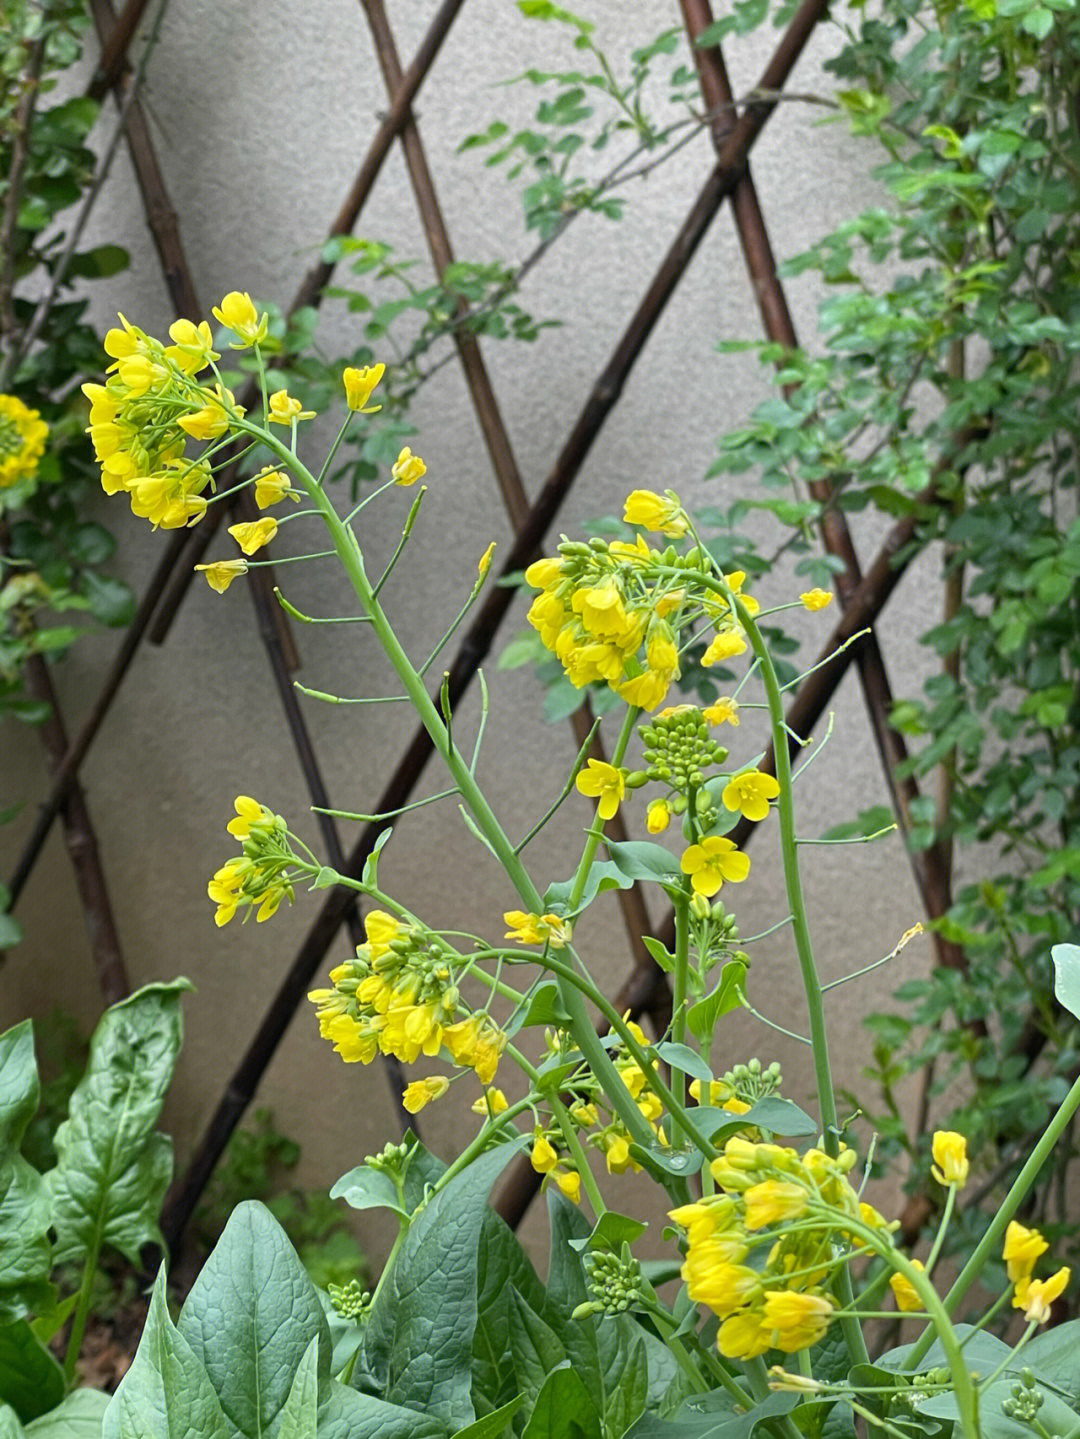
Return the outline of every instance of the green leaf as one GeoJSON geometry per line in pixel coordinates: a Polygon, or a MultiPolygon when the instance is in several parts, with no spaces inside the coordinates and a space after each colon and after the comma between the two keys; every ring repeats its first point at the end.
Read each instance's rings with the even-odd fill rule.
{"type": "Polygon", "coordinates": [[[0,1326],[0,1400],[10,1405],[24,1423],[39,1417],[58,1404],[64,1398],[65,1386],[63,1370],[49,1351],[39,1342],[26,1320],[20,1320],[12,1324],[0,1326]]]}
{"type": "Polygon", "coordinates": [[[362,873],[362,883],[366,886],[377,887],[377,878],[378,860],[382,850],[392,835],[394,827],[390,826],[380,831],[371,850],[365,861],[362,873]]]}
{"type": "Polygon", "coordinates": [[[1068,943],[1053,945],[1051,952],[1055,973],[1055,995],[1060,1004],[1076,1018],[1080,1019],[1080,946],[1068,943]]]}
{"type": "Polygon", "coordinates": [[[373,1169],[366,1165],[360,1165],[349,1171],[336,1182],[330,1191],[330,1199],[342,1199],[354,1209],[388,1208],[403,1217],[407,1216],[401,1205],[401,1198],[392,1180],[384,1171],[373,1169]]]}
{"type": "Polygon", "coordinates": [[[445,1439],[447,1431],[436,1419],[416,1414],[416,1410],[386,1403],[375,1397],[361,1393],[333,1380],[319,1410],[318,1439],[445,1439]]]}
{"type": "Polygon", "coordinates": [[[499,1408],[458,1432],[454,1439],[495,1439],[503,1432],[525,1401],[525,1395],[519,1395],[499,1408]]]}
{"type": "Polygon", "coordinates": [[[68,1118],[59,1126],[54,1140],[59,1163],[46,1177],[53,1198],[57,1264],[96,1257],[104,1244],[112,1245],[135,1265],[144,1244],[162,1242],[157,1222],[161,1204],[172,1175],[172,1145],[168,1137],[154,1131],[183,1038],[179,996],[193,987],[183,978],[170,984],[150,984],[106,1011],[93,1036],[87,1070],[71,1096],[68,1118]]]}
{"type": "Polygon", "coordinates": [[[320,1377],[329,1379],[331,1341],[318,1296],[284,1231],[263,1204],[248,1200],[237,1207],[183,1306],[176,1329],[205,1370],[222,1410],[236,1434],[254,1438],[272,1432],[273,1422],[290,1394],[300,1362],[313,1341],[318,1340],[320,1377]]]}
{"type": "Polygon", "coordinates": [[[669,1041],[656,1044],[656,1053],[669,1066],[688,1074],[708,1085],[713,1078],[711,1070],[705,1060],[695,1051],[686,1045],[669,1041]]]}
{"type": "Polygon", "coordinates": [[[812,1117],[792,1102],[773,1096],[768,1096],[755,1102],[746,1113],[737,1116],[721,1107],[699,1106],[688,1109],[687,1114],[699,1134],[713,1140],[727,1133],[753,1126],[787,1137],[802,1137],[819,1134],[820,1126],[812,1117]]]}
{"type": "Polygon", "coordinates": [[[0,1439],[23,1439],[25,1432],[14,1411],[6,1405],[0,1405],[0,1439]]]}
{"type": "Polygon", "coordinates": [[[101,1439],[103,1417],[110,1402],[109,1396],[99,1391],[86,1389],[79,1389],[71,1393],[54,1409],[28,1426],[26,1433],[29,1439],[101,1439]]]}
{"type": "Polygon", "coordinates": [[[742,1414],[732,1414],[731,1398],[725,1389],[686,1400],[671,1421],[667,1421],[648,1415],[638,1422],[630,1432],[630,1439],[749,1439],[756,1427],[764,1421],[789,1412],[798,1404],[800,1396],[793,1393],[780,1392],[774,1393],[742,1414]]]}
{"type": "Polygon", "coordinates": [[[514,1234],[498,1214],[489,1208],[484,1220],[477,1259],[477,1321],[473,1344],[472,1371],[472,1398],[478,1416],[499,1408],[527,1389],[520,1364],[515,1361],[514,1325],[519,1324],[518,1306],[538,1314],[543,1310],[545,1297],[543,1288],[527,1255],[514,1234]]]}
{"type": "Polygon", "coordinates": [[[631,1245],[648,1229],[648,1223],[609,1210],[602,1213],[588,1237],[568,1240],[570,1247],[578,1252],[598,1250],[617,1251],[625,1241],[631,1245]]]}
{"type": "Polygon", "coordinates": [[[80,578],[79,587],[88,604],[90,612],[100,623],[110,627],[124,627],[130,623],[135,613],[135,598],[131,588],[116,578],[87,570],[80,578]]]}
{"type": "Polygon", "coordinates": [[[569,1361],[565,1361],[549,1375],[539,1393],[531,1416],[524,1432],[523,1439],[602,1439],[603,1433],[600,1417],[578,1373],[571,1367],[569,1361]]]}
{"type": "MultiPolygon", "coordinates": [[[[318,1422],[319,1387],[318,1360],[319,1338],[313,1338],[304,1354],[281,1412],[276,1439],[316,1439],[318,1422]]],[[[261,1426],[256,1432],[261,1436],[263,1432],[261,1426]]]]}
{"type": "Polygon", "coordinates": [[[91,278],[105,278],[110,277],[127,269],[130,263],[128,252],[119,245],[111,244],[104,244],[87,251],[72,255],[68,263],[67,277],[91,278]]]}
{"type": "Polygon", "coordinates": [[[720,1018],[742,1006],[747,969],[745,964],[737,960],[729,960],[723,968],[718,982],[710,994],[690,1008],[687,1013],[687,1024],[704,1049],[710,1044],[717,1024],[720,1018]]]}
{"type": "Polygon", "coordinates": [[[642,942],[647,951],[664,973],[670,973],[674,972],[675,956],[657,939],[650,936],[642,936],[642,942]]]}
{"type": "MultiPolygon", "coordinates": [[[[594,861],[591,866],[581,895],[578,900],[574,914],[579,914],[587,908],[597,894],[616,889],[626,889],[631,887],[633,881],[622,874],[611,861],[594,861]]],[[[543,900],[545,911],[553,911],[564,915],[568,913],[568,907],[574,886],[573,879],[562,882],[551,883],[544,895],[543,900]]]]}
{"type": "Polygon", "coordinates": [[[1031,1368],[1038,1377],[1062,1389],[1075,1401],[1080,1400],[1080,1367],[1077,1363],[1077,1354],[1080,1343],[1080,1320],[1071,1320],[1036,1334],[1024,1349],[1021,1365],[1031,1368]]]}
{"type": "Polygon", "coordinates": [[[459,1430],[475,1420],[470,1392],[472,1349],[477,1320],[477,1254],[490,1189],[512,1156],[528,1141],[525,1137],[483,1154],[434,1195],[414,1218],[389,1272],[383,1275],[380,1291],[366,1325],[363,1361],[354,1382],[392,1402],[434,1417],[459,1430]]]}
{"type": "Polygon", "coordinates": [[[227,1423],[204,1367],[169,1317],[165,1293],[165,1274],[162,1268],[155,1283],[147,1320],[134,1361],[124,1377],[105,1414],[102,1426],[102,1439],[235,1439],[236,1431],[227,1423]]]}
{"type": "Polygon", "coordinates": [[[631,880],[646,880],[668,884],[681,882],[678,860],[663,846],[643,841],[608,842],[607,847],[612,861],[620,872],[631,880]]]}
{"type": "Polygon", "coordinates": [[[26,1128],[38,1108],[40,1094],[31,1021],[27,1020],[0,1036],[0,1322],[17,1321],[51,1294],[47,1281],[52,1265],[49,1231],[52,1221],[52,1206],[48,1189],[40,1174],[21,1156],[20,1147],[26,1128]]]}

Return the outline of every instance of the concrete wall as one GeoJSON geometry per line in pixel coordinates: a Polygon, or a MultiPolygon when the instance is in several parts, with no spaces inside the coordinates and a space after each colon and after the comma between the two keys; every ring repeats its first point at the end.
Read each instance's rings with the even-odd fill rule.
{"type": "MultiPolygon", "coordinates": [[[[315,845],[316,831],[243,584],[222,598],[197,584],[162,648],[143,647],[82,771],[134,983],[186,973],[198,987],[186,1005],[188,1038],[166,1118],[182,1157],[191,1148],[319,905],[308,895],[266,925],[214,929],[205,880],[236,848],[223,829],[237,793],[255,794],[315,845]]],[[[150,68],[146,103],[204,311],[232,287],[285,303],[316,252],[387,102],[360,7],[342,0],[296,5],[173,0],[150,68]]],[[[631,487],[675,485],[690,503],[729,502],[742,486],[704,479],[719,433],[742,420],[767,389],[752,357],[718,357],[717,340],[760,333],[730,215],[725,210],[709,232],[589,457],[555,529],[578,535],[587,518],[617,512],[631,487]]],[[[536,491],[712,161],[704,135],[672,162],[631,187],[622,224],[582,218],[528,279],[523,304],[564,321],[532,346],[488,343],[484,350],[530,494],[536,491]]],[[[468,0],[418,104],[419,120],[455,247],[462,258],[518,258],[529,250],[515,189],[458,144],[497,116],[527,123],[536,100],[529,87],[499,87],[527,64],[556,69],[575,60],[560,27],[524,22],[507,0],[468,0]]],[[[431,489],[408,558],[388,591],[389,607],[411,655],[423,655],[462,599],[486,543],[510,536],[460,371],[451,363],[421,393],[414,412],[431,489]]],[[[303,1147],[302,1182],[323,1186],[396,1133],[386,1082],[378,1068],[345,1067],[318,1037],[311,1012],[301,1008],[258,1095],[303,1147]]],[[[822,127],[820,109],[783,104],[754,152],[754,171],[778,254],[791,254],[868,202],[868,157],[838,124],[822,127]]],[[[885,954],[921,912],[899,840],[805,852],[820,967],[831,978],[885,954]]],[[[100,1006],[84,927],[58,825],[18,908],[28,937],[6,960],[0,986],[0,1025],[62,1005],[89,1025],[100,1006]]],[[[383,882],[433,924],[497,933],[514,896],[450,803],[403,818],[383,864],[383,882]]],[[[536,715],[541,691],[529,671],[499,672],[489,664],[492,711],[480,774],[509,832],[522,833],[559,790],[575,749],[569,725],[548,726],[536,715]]],[[[399,755],[407,725],[398,712],[304,704],[332,797],[344,809],[368,809],[399,755]]],[[[855,678],[849,675],[836,695],[834,736],[800,790],[800,826],[811,835],[886,797],[855,678]]],[[[93,229],[132,250],[133,270],[93,292],[102,323],[117,309],[157,334],[173,319],[126,154],[105,188],[93,229]]],[[[299,634],[305,684],[346,694],[386,692],[388,668],[360,627],[314,627],[299,634]]],[[[886,973],[836,993],[832,1005],[838,1078],[854,1086],[869,1049],[859,1018],[930,957],[924,940],[886,973]]],[[[428,261],[400,154],[392,153],[356,232],[428,261]]],[[[810,1051],[741,1015],[721,1025],[713,1060],[720,1069],[754,1054],[782,1060],[792,1098],[812,1097],[810,1051]]],[[[759,1009],[794,1031],[805,1026],[789,932],[757,945],[750,990],[759,1009]]],[[[31,801],[20,822],[0,832],[7,872],[48,781],[35,732],[5,727],[3,793],[31,801]]],[[[901,693],[918,685],[918,633],[932,621],[917,576],[902,582],[880,636],[901,693]]],[[[743,932],[762,931],[785,913],[774,820],[752,846],[754,873],[736,895],[743,932]]],[[[55,671],[70,728],[85,714],[119,636],[93,633],[55,671]]],[[[631,7],[607,2],[590,6],[613,58],[679,20],[675,5],[655,0],[631,7]]],[[[528,852],[540,885],[569,873],[592,808],[576,796],[528,852]]],[[[102,495],[99,514],[120,538],[119,569],[140,592],[167,542],[102,495]]],[[[607,896],[579,929],[584,954],[612,992],[629,965],[618,912],[607,896]]],[[[288,595],[303,611],[348,612],[346,588],[331,564],[282,568],[288,595]]],[[[436,1148],[448,1155],[473,1130],[464,1083],[423,1120],[436,1148]]],[[[410,496],[394,492],[367,512],[362,539],[372,557],[389,554],[410,496]]],[[[736,94],[752,85],[775,37],[767,31],[728,49],[736,94]]],[[[390,14],[407,62],[436,6],[392,0],[390,14]]],[[[825,27],[794,72],[794,91],[828,91],[821,65],[839,38],[825,27]]],[[[789,288],[799,333],[813,342],[817,293],[808,278],[789,288]]],[[[348,314],[328,306],[319,335],[329,354],[354,343],[348,314]]],[[[812,655],[833,617],[798,614],[794,621],[812,655]]],[[[747,717],[733,752],[741,762],[764,747],[763,735],[747,717]]],[[[790,598],[794,581],[781,569],[758,592],[766,604],[790,598]]],[[[387,1240],[377,1220],[363,1216],[362,1238],[377,1253],[387,1240]]],[[[882,528],[860,519],[855,538],[869,557],[882,528]]],[[[306,543],[294,525],[274,548],[279,557],[306,543]]],[[[476,722],[475,692],[456,717],[464,733],[476,722]]],[[[314,456],[334,429],[331,421],[306,436],[314,456]]],[[[627,806],[632,829],[644,833],[644,800],[627,806]]],[[[523,624],[518,602],[495,651],[523,624]]],[[[107,109],[95,137],[103,145],[114,122],[107,109]]],[[[443,787],[433,766],[420,793],[443,787]]],[[[347,953],[339,937],[329,963],[347,953]]]]}

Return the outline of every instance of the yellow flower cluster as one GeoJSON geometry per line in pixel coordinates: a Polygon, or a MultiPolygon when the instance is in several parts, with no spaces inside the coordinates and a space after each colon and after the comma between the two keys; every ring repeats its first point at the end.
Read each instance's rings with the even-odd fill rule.
{"type": "Polygon", "coordinates": [[[735,1137],[728,1140],[722,1156],[711,1163],[711,1174],[721,1192],[671,1211],[671,1217],[687,1232],[688,1246],[682,1272],[690,1298],[709,1307],[721,1320],[716,1346],[726,1358],[748,1359],[773,1348],[790,1354],[815,1344],[824,1336],[835,1309],[824,1288],[836,1263],[843,1262],[836,1245],[852,1238],[843,1226],[847,1218],[882,1229],[886,1222],[868,1205],[861,1203],[847,1176],[856,1161],[854,1151],[844,1148],[836,1159],[813,1147],[800,1157],[795,1150],[735,1137]],[[752,1267],[747,1261],[753,1250],[768,1245],[764,1267],[752,1267]]]}
{"type": "Polygon", "coordinates": [[[105,338],[105,351],[113,361],[105,385],[89,383],[81,387],[91,403],[89,432],[101,470],[102,485],[107,494],[128,493],[133,513],[155,526],[170,529],[193,525],[202,518],[207,506],[203,493],[213,481],[209,461],[187,455],[187,441],[209,442],[220,439],[245,412],[221,383],[210,385],[195,378],[217,360],[209,324],[180,319],[170,326],[168,347],[120,316],[122,328],[110,329],[105,338]]]}
{"type": "MultiPolygon", "coordinates": [[[[330,972],[333,988],[314,990],[307,996],[316,1005],[321,1032],[346,1062],[370,1063],[378,1052],[394,1055],[404,1063],[413,1063],[422,1055],[435,1056],[445,1047],[455,1064],[474,1069],[482,1084],[491,1085],[508,1038],[487,1014],[477,1013],[458,1018],[460,1003],[452,967],[452,951],[431,933],[407,924],[382,911],[373,910],[365,918],[366,943],[358,947],[355,956],[330,972]]],[[[408,1103],[421,1099],[420,1090],[410,1087],[408,1103]]],[[[436,1097],[428,1085],[428,1099],[436,1097]]]]}
{"type": "Polygon", "coordinates": [[[1009,1279],[1014,1285],[1013,1307],[1022,1309],[1029,1322],[1043,1324],[1050,1318],[1050,1306],[1063,1292],[1069,1282],[1071,1270],[1067,1267],[1062,1267],[1047,1279],[1038,1280],[1033,1277],[1034,1265],[1049,1246],[1039,1231],[1027,1228],[1016,1221],[1011,1221],[1006,1231],[1003,1254],[1009,1279]]]}
{"type": "Polygon", "coordinates": [[[284,898],[293,903],[294,889],[288,871],[294,857],[288,842],[286,821],[249,796],[240,796],[235,801],[236,817],[227,824],[226,830],[243,843],[244,855],[229,861],[215,873],[208,885],[208,896],[218,907],[215,913],[215,923],[221,927],[233,918],[238,908],[258,905],[256,921],[262,923],[275,913],[284,898]]]}
{"type": "Polygon", "coordinates": [[[39,411],[30,408],[14,395],[0,393],[0,489],[10,488],[21,480],[30,478],[36,473],[48,436],[48,426],[41,420],[39,411]]]}

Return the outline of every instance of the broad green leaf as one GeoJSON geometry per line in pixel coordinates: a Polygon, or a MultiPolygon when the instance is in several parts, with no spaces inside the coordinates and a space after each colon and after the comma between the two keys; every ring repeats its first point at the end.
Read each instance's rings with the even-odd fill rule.
{"type": "Polygon", "coordinates": [[[52,1203],[44,1180],[19,1152],[24,1133],[39,1104],[39,1086],[31,1022],[25,1021],[0,1036],[0,1323],[18,1320],[38,1304],[48,1302],[52,1292],[47,1282],[52,1263],[49,1230],[52,1220],[52,1203]]]}
{"type": "Polygon", "coordinates": [[[499,1215],[489,1208],[484,1219],[477,1259],[477,1320],[473,1343],[472,1374],[472,1396],[475,1412],[480,1416],[502,1407],[527,1387],[519,1379],[519,1367],[514,1358],[513,1337],[518,1301],[534,1312],[543,1312],[544,1289],[519,1241],[499,1215]]]}
{"type": "Polygon", "coordinates": [[[793,1393],[779,1392],[773,1394],[743,1414],[732,1414],[731,1399],[725,1390],[687,1399],[671,1420],[664,1420],[646,1414],[630,1431],[631,1439],[748,1439],[758,1425],[771,1418],[790,1412],[798,1404],[800,1396],[793,1393]]]}
{"type": "Polygon", "coordinates": [[[318,1421],[318,1439],[446,1439],[447,1429],[432,1417],[418,1414],[415,1410],[386,1403],[373,1396],[361,1393],[333,1380],[319,1410],[318,1421]]]}
{"type": "Polygon", "coordinates": [[[318,1340],[320,1378],[328,1381],[331,1351],[329,1331],[317,1295],[283,1229],[263,1205],[250,1200],[237,1207],[184,1304],[176,1329],[204,1368],[233,1434],[255,1439],[276,1434],[276,1421],[289,1395],[300,1363],[313,1340],[318,1340]]]}
{"type": "MultiPolygon", "coordinates": [[[[319,1393],[318,1356],[318,1338],[313,1338],[304,1354],[281,1413],[277,1429],[278,1439],[316,1439],[318,1420],[319,1393]]],[[[263,1431],[261,1427],[257,1432],[261,1435],[263,1431]]]]}
{"type": "Polygon", "coordinates": [[[134,1264],[144,1244],[162,1242],[157,1221],[163,1196],[172,1176],[172,1145],[168,1137],[154,1130],[183,1039],[179,996],[192,987],[187,980],[148,985],[106,1011],[93,1036],[87,1070],[72,1095],[67,1119],[59,1126],[54,1140],[59,1163],[46,1177],[53,1197],[57,1263],[95,1259],[104,1244],[112,1245],[134,1264]]]}
{"type": "Polygon", "coordinates": [[[26,1432],[28,1439],[101,1439],[103,1418],[110,1401],[109,1396],[97,1390],[81,1389],[73,1392],[57,1407],[28,1426],[26,1432]]]}
{"type": "Polygon", "coordinates": [[[459,1430],[474,1421],[475,1415],[470,1394],[472,1349],[477,1320],[477,1254],[489,1193],[498,1175],[526,1140],[505,1145],[481,1155],[437,1193],[415,1217],[380,1290],[366,1326],[363,1362],[353,1382],[395,1404],[418,1410],[459,1430]]]}
{"type": "Polygon", "coordinates": [[[605,1376],[604,1417],[603,1433],[621,1436],[632,1426],[645,1410],[649,1389],[649,1378],[644,1338],[634,1336],[627,1345],[620,1346],[620,1356],[624,1360],[605,1376]]]}
{"type": "Polygon", "coordinates": [[[747,971],[745,964],[737,960],[730,960],[724,965],[718,982],[710,994],[690,1008],[687,1013],[687,1022],[691,1031],[704,1047],[711,1042],[717,1022],[726,1014],[741,1007],[747,971]]]}
{"type": "Polygon", "coordinates": [[[21,1320],[0,1326],[0,1401],[11,1406],[24,1423],[39,1417],[58,1404],[64,1396],[65,1386],[63,1371],[48,1349],[41,1344],[26,1321],[21,1320]]]}
{"type": "MultiPolygon", "coordinates": [[[[993,1335],[980,1331],[974,1331],[971,1325],[959,1324],[955,1326],[958,1339],[963,1340],[965,1357],[971,1368],[985,1372],[991,1372],[1012,1353],[1012,1348],[993,1335]]],[[[910,1344],[892,1349],[879,1356],[874,1367],[881,1370],[896,1371],[904,1369],[907,1358],[914,1346],[910,1344]]],[[[925,1355],[919,1362],[917,1372],[948,1365],[948,1360],[940,1341],[935,1340],[925,1355]]]]}
{"type": "MultiPolygon", "coordinates": [[[[1021,1355],[1015,1371],[1009,1371],[979,1392],[979,1428],[982,1439],[1031,1439],[1031,1426],[1007,1415],[1002,1408],[1003,1402],[1009,1399],[1024,1361],[1021,1355]]],[[[1039,1395],[1043,1403],[1038,1413],[1040,1426],[1045,1426],[1046,1433],[1063,1435],[1071,1433],[1080,1421],[1080,1416],[1058,1396],[1038,1384],[1033,1392],[1039,1395]]],[[[956,1424],[956,1432],[960,1432],[960,1412],[952,1390],[915,1402],[915,1409],[919,1415],[952,1421],[956,1424]]]]}
{"type": "Polygon", "coordinates": [[[656,1052],[663,1061],[671,1067],[682,1071],[700,1080],[705,1084],[711,1082],[713,1075],[708,1065],[700,1055],[688,1046],[670,1041],[665,1041],[656,1045],[656,1052]]]}
{"type": "Polygon", "coordinates": [[[330,1191],[330,1199],[342,1199],[354,1209],[387,1208],[404,1216],[404,1211],[401,1206],[401,1198],[391,1178],[383,1170],[373,1169],[366,1165],[360,1165],[349,1171],[336,1182],[330,1191]]]}
{"type": "Polygon", "coordinates": [[[634,1243],[648,1228],[647,1223],[607,1210],[598,1219],[590,1235],[583,1239],[579,1238],[568,1241],[571,1248],[579,1252],[586,1250],[605,1250],[614,1251],[620,1249],[623,1242],[634,1243]]]}
{"type": "MultiPolygon", "coordinates": [[[[582,892],[575,906],[574,915],[579,914],[589,906],[597,895],[614,889],[626,889],[632,885],[633,879],[626,875],[611,860],[603,861],[593,860],[582,892]]],[[[552,911],[563,914],[567,913],[575,882],[571,880],[549,884],[543,898],[545,912],[552,911]]]]}
{"type": "Polygon", "coordinates": [[[235,1431],[225,1418],[204,1367],[170,1319],[165,1294],[165,1275],[163,1267],[156,1280],[146,1323],[134,1361],[124,1377],[105,1414],[102,1426],[102,1439],[234,1439],[235,1431]]]}
{"type": "Polygon", "coordinates": [[[1080,1364],[1077,1359],[1080,1348],[1080,1320],[1071,1320],[1036,1334],[1023,1350],[1022,1365],[1031,1368],[1038,1377],[1062,1389],[1075,1400],[1080,1399],[1080,1364]]]}
{"type": "Polygon", "coordinates": [[[496,1439],[503,1433],[525,1401],[525,1395],[519,1395],[499,1408],[458,1432],[454,1439],[496,1439]]]}
{"type": "Polygon", "coordinates": [[[659,882],[667,884],[680,882],[682,878],[679,868],[679,862],[673,854],[662,846],[646,841],[631,841],[626,843],[608,842],[607,847],[612,861],[618,870],[629,879],[659,882]]]}
{"type": "Polygon", "coordinates": [[[568,1023],[568,1017],[563,1006],[557,985],[551,981],[538,986],[532,994],[528,1004],[520,1018],[510,1029],[511,1036],[515,1028],[538,1027],[548,1026],[563,1027],[568,1023]]]}
{"type": "Polygon", "coordinates": [[[744,1114],[735,1115],[721,1107],[711,1106],[692,1107],[686,1112],[696,1130],[707,1138],[714,1139],[747,1127],[757,1127],[785,1137],[804,1137],[818,1134],[821,1128],[814,1119],[793,1102],[772,1095],[756,1101],[744,1114]]]}
{"type": "Polygon", "coordinates": [[[14,1410],[6,1405],[0,1404],[0,1439],[23,1439],[25,1432],[14,1410]]]}
{"type": "Polygon", "coordinates": [[[1053,946],[1051,952],[1055,973],[1055,995],[1061,1005],[1076,1018],[1080,1018],[1080,946],[1064,943],[1053,946]]]}
{"type": "Polygon", "coordinates": [[[579,1375],[567,1361],[549,1375],[540,1391],[522,1439],[602,1439],[603,1431],[600,1417],[579,1375]]]}

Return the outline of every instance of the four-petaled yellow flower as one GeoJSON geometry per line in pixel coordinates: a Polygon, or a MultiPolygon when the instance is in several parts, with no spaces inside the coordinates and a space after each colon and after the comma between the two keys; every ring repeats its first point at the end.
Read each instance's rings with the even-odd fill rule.
{"type": "MultiPolygon", "coordinates": [[[[912,1282],[903,1274],[895,1272],[890,1276],[889,1284],[896,1299],[898,1309],[902,1312],[910,1313],[919,1311],[923,1309],[923,1302],[912,1282]]],[[[925,1267],[921,1261],[917,1259],[911,1261],[913,1267],[923,1272],[925,1267]]]]}
{"type": "Polygon", "coordinates": [[[442,1097],[450,1088],[450,1082],[445,1076],[435,1076],[409,1083],[402,1096],[403,1107],[411,1114],[417,1113],[429,1103],[442,1097]]]}
{"type": "Polygon", "coordinates": [[[266,466],[255,478],[255,499],[258,509],[266,509],[287,497],[299,504],[300,497],[293,488],[290,477],[284,472],[266,466]]]}
{"type": "Polygon", "coordinates": [[[262,341],[266,336],[269,322],[266,313],[260,316],[249,293],[233,291],[224,296],[219,307],[212,307],[212,314],[222,325],[236,334],[241,343],[229,345],[234,349],[245,349],[262,341]]]}
{"type": "Polygon", "coordinates": [[[754,822],[759,822],[765,819],[769,813],[770,801],[780,794],[780,786],[775,777],[757,770],[749,770],[733,777],[722,792],[723,803],[730,812],[738,811],[746,818],[754,822]]]}
{"type": "Polygon", "coordinates": [[[44,451],[49,429],[40,417],[40,412],[29,408],[15,395],[0,395],[0,489],[9,488],[20,480],[34,476],[44,451]]]}
{"type": "Polygon", "coordinates": [[[589,759],[587,769],[579,773],[576,780],[576,787],[581,794],[599,800],[597,813],[600,819],[605,822],[613,818],[625,793],[626,772],[603,761],[589,759]]]}
{"type": "Polygon", "coordinates": [[[553,949],[565,948],[572,936],[572,927],[569,921],[553,913],[541,916],[521,911],[504,912],[504,921],[511,927],[503,937],[525,945],[542,945],[548,942],[553,949]]]}
{"type": "Polygon", "coordinates": [[[1071,1272],[1069,1267],[1062,1267],[1055,1274],[1044,1280],[1027,1280],[1018,1285],[1013,1300],[1013,1307],[1022,1308],[1028,1321],[1040,1324],[1045,1324],[1051,1315],[1050,1304],[1062,1294],[1069,1281],[1071,1272]]]}
{"type": "Polygon", "coordinates": [[[804,607],[809,611],[818,611],[827,607],[832,601],[834,597],[832,592],[817,588],[800,594],[800,599],[804,607]]]}
{"type": "Polygon", "coordinates": [[[730,628],[724,628],[719,631],[707,647],[701,661],[702,666],[706,668],[724,660],[736,657],[746,651],[747,645],[740,631],[730,628]]]}
{"type": "Polygon", "coordinates": [[[710,836],[685,850],[680,862],[681,871],[690,876],[693,889],[708,898],[716,894],[725,882],[739,883],[746,879],[750,869],[750,858],[737,849],[733,841],[721,836],[710,836]]]}
{"type": "Polygon", "coordinates": [[[270,815],[259,802],[248,796],[238,796],[234,803],[236,817],[229,821],[226,826],[227,832],[240,839],[245,839],[250,835],[251,827],[270,815]]]}
{"type": "Polygon", "coordinates": [[[347,403],[350,410],[373,414],[381,409],[381,405],[368,406],[368,400],[385,373],[385,364],[379,364],[359,368],[347,367],[343,372],[342,378],[345,387],[347,403]]]}
{"type": "Polygon", "coordinates": [[[738,705],[737,701],[730,697],[720,697],[711,705],[703,709],[702,714],[708,725],[717,726],[724,723],[728,723],[735,727],[739,727],[738,705]]]}
{"type": "Polygon", "coordinates": [[[267,419],[269,423],[291,425],[294,420],[299,421],[316,417],[316,412],[304,410],[301,401],[290,396],[286,390],[282,389],[272,394],[269,398],[267,419]]]}
{"type": "Polygon", "coordinates": [[[931,1173],[936,1180],[943,1185],[955,1185],[960,1189],[966,1184],[969,1172],[969,1161],[967,1157],[966,1140],[963,1135],[952,1131],[936,1131],[933,1137],[932,1146],[932,1155],[934,1162],[931,1173]]]}
{"type": "Polygon", "coordinates": [[[242,558],[196,565],[194,570],[205,573],[208,582],[213,589],[220,593],[224,593],[234,579],[247,573],[248,568],[247,561],[242,558]]]}
{"type": "Polygon", "coordinates": [[[624,523],[638,526],[654,532],[662,533],[671,538],[680,538],[686,534],[688,527],[688,519],[676,496],[670,491],[665,497],[648,490],[641,489],[632,491],[625,501],[624,523]]]}
{"type": "Polygon", "coordinates": [[[253,555],[275,537],[278,527],[276,519],[272,517],[265,517],[257,521],[239,523],[228,527],[228,532],[236,541],[245,555],[253,555]]]}
{"type": "Polygon", "coordinates": [[[427,471],[427,466],[423,459],[413,454],[408,446],[402,448],[396,461],[392,467],[391,474],[396,484],[403,487],[410,486],[422,477],[427,471]]]}

